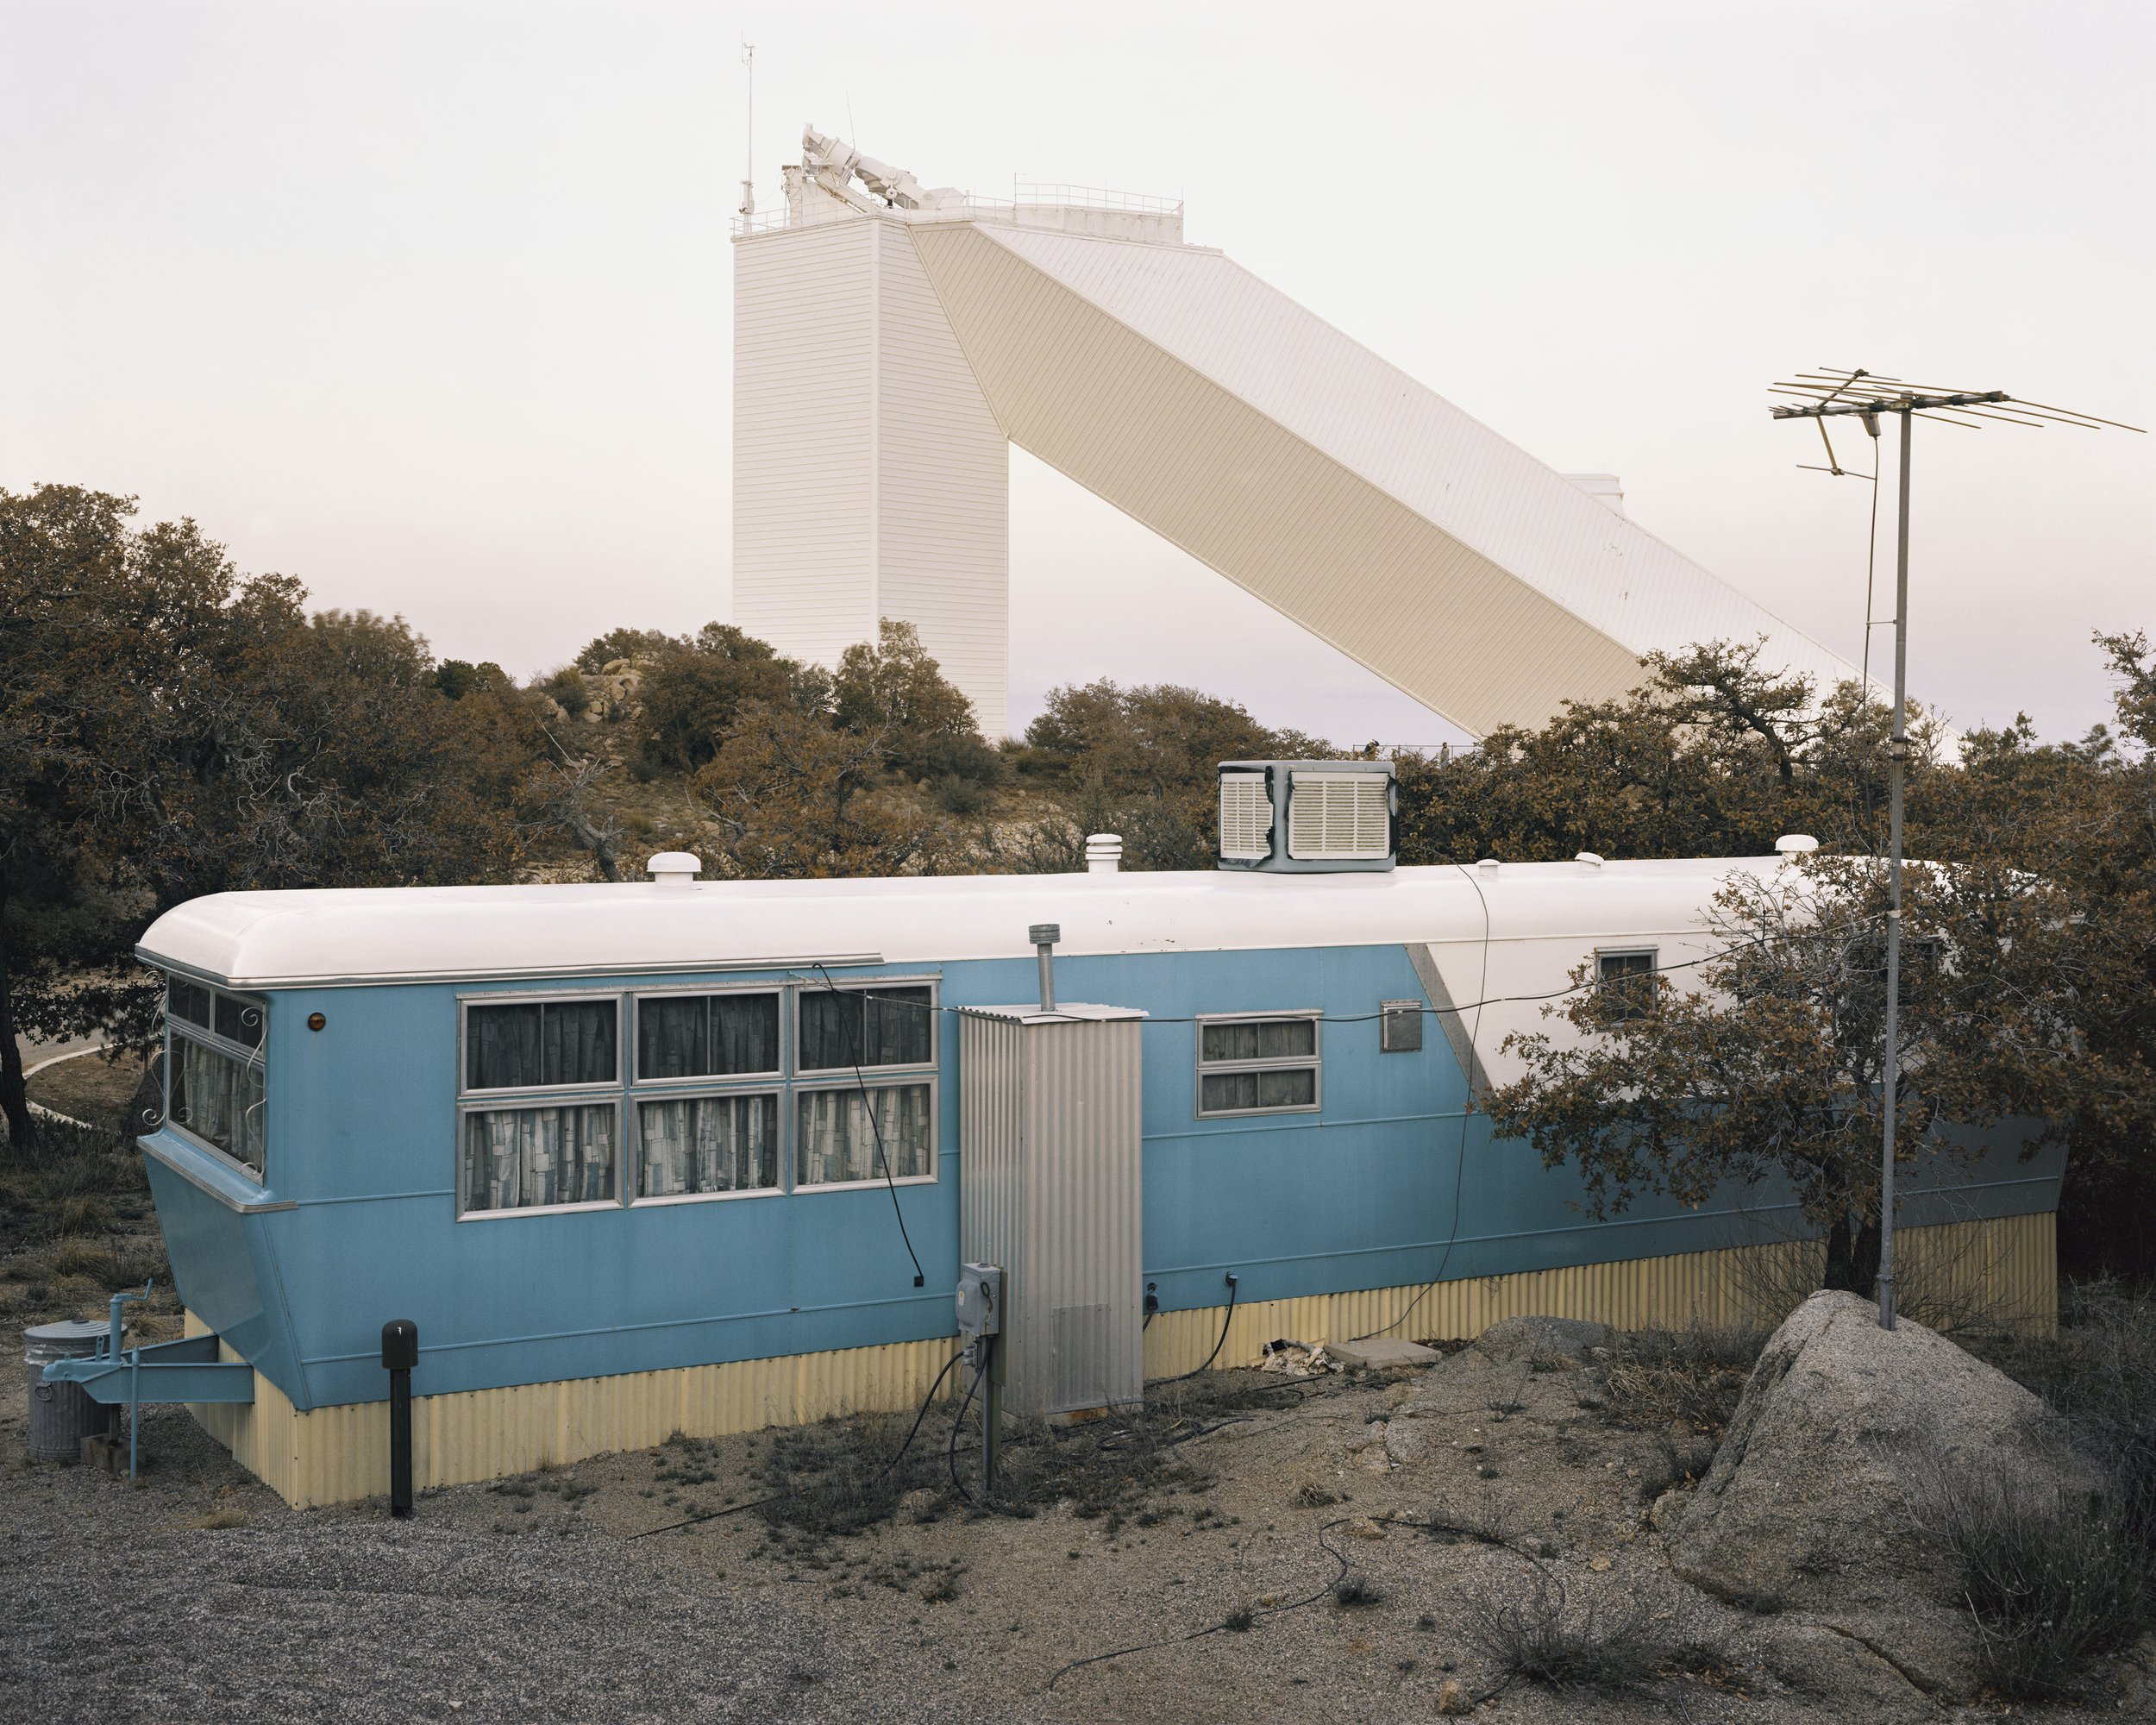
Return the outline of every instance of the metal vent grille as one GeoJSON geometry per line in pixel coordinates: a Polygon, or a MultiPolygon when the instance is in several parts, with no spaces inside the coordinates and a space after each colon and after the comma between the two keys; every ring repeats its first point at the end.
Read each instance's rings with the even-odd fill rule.
{"type": "Polygon", "coordinates": [[[1110,1307],[1103,1304],[1056,1308],[1053,1312],[1054,1389],[1050,1413],[1103,1405],[1108,1401],[1110,1307]]]}
{"type": "Polygon", "coordinates": [[[1295,773],[1292,775],[1288,809],[1288,852],[1293,859],[1383,860],[1391,854],[1390,779],[1386,774],[1295,773]]]}
{"type": "Polygon", "coordinates": [[[1219,854],[1223,858],[1263,861],[1271,857],[1273,816],[1265,773],[1225,773],[1219,775],[1219,854]]]}
{"type": "Polygon", "coordinates": [[[1385,1053],[1418,1051],[1424,1046],[1423,1000],[1392,1000],[1381,1002],[1381,1051],[1385,1053]]]}

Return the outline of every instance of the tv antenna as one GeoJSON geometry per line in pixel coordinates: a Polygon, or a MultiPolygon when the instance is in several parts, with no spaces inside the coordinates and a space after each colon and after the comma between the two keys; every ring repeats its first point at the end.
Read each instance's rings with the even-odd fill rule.
{"type": "MultiPolygon", "coordinates": [[[[1880,1326],[1895,1329],[1894,1228],[1899,992],[1902,938],[1904,781],[1910,752],[1906,727],[1906,667],[1912,427],[1917,418],[1982,430],[1984,420],[2036,428],[2060,424],[2094,431],[2107,426],[2139,433],[2145,430],[2077,411],[2032,402],[1996,390],[1978,391],[1922,385],[1866,371],[1821,367],[1771,385],[1769,393],[1798,399],[1771,405],[1774,419],[1814,419],[1827,449],[1829,473],[1843,474],[1826,422],[1835,417],[1857,417],[1873,442],[1873,475],[1878,474],[1881,420],[1890,413],[1899,417],[1894,693],[1889,760],[1890,845],[1885,994],[1882,1071],[1883,1125],[1880,1261],[1877,1284],[1880,1326]]],[[[1867,644],[1871,619],[1867,603],[1867,644]]]]}
{"type": "Polygon", "coordinates": [[[755,45],[748,41],[745,36],[741,37],[740,61],[747,69],[746,174],[742,182],[743,198],[738,213],[746,223],[755,214],[753,156],[754,135],[754,67],[755,45]]]}

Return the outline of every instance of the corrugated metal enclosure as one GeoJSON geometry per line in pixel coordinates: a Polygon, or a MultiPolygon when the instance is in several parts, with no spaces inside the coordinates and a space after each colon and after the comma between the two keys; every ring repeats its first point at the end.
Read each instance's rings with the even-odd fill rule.
{"type": "Polygon", "coordinates": [[[961,1013],[961,1246],[966,1260],[998,1264],[1005,1269],[1003,1335],[1006,1408],[1021,1414],[1053,1415],[1140,1400],[1143,1396],[1141,1011],[1083,1005],[1056,1009],[973,1007],[961,1013]]]}

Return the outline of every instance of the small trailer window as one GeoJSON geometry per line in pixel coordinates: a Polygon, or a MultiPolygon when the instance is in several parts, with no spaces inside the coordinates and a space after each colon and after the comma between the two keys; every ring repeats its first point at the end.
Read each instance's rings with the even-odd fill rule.
{"type": "Polygon", "coordinates": [[[1610,1015],[1620,1022],[1645,1019],[1652,1014],[1656,1000],[1654,978],[1657,967],[1657,951],[1653,948],[1623,950],[1603,950],[1597,953],[1596,975],[1598,983],[1609,1003],[1610,1015]]]}
{"type": "Polygon", "coordinates": [[[781,1070],[780,1040],[780,997],[777,991],[708,994],[640,996],[636,1000],[636,1081],[641,1083],[698,1077],[775,1076],[781,1070]]]}
{"type": "Polygon", "coordinates": [[[868,987],[841,984],[828,988],[802,987],[799,1000],[799,1070],[803,1073],[931,1064],[936,1058],[936,1014],[933,988],[924,985],[868,987]]]}
{"type": "Polygon", "coordinates": [[[912,1082],[866,1084],[799,1091],[796,1097],[796,1187],[821,1187],[928,1180],[934,1178],[934,1085],[930,1080],[912,1082]]]}
{"type": "Polygon", "coordinates": [[[775,1091],[750,1094],[638,1100],[636,1106],[639,1167],[638,1196],[644,1199],[680,1198],[778,1189],[780,1181],[780,1098],[775,1091]]]}
{"type": "Polygon", "coordinates": [[[167,1039],[166,1120],[185,1135],[239,1164],[259,1181],[265,1177],[266,1064],[262,1047],[267,1015],[265,1003],[175,976],[168,979],[166,1006],[167,1039]]]}
{"type": "Polygon", "coordinates": [[[1316,1110],[1320,1105],[1319,1015],[1313,1012],[1232,1018],[1200,1018],[1197,1026],[1197,1113],[1201,1117],[1316,1110]]]}
{"type": "Polygon", "coordinates": [[[618,1082],[617,1036],[619,1001],[612,997],[467,1003],[465,1011],[465,1087],[467,1091],[511,1090],[611,1083],[618,1082]]]}
{"type": "Polygon", "coordinates": [[[618,1109],[611,1101],[562,1105],[470,1109],[463,1116],[463,1209],[472,1213],[615,1201],[618,1109]]]}

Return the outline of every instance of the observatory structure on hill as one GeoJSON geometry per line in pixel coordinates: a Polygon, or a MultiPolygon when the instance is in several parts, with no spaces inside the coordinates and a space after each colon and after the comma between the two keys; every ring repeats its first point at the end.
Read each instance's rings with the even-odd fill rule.
{"type": "Polygon", "coordinates": [[[779,211],[741,218],[736,242],[734,613],[736,623],[790,654],[827,663],[887,616],[910,620],[994,737],[1007,728],[1009,443],[1018,443],[1470,733],[1544,721],[1566,699],[1612,698],[1635,685],[1643,652],[1766,637],[1769,662],[1833,684],[1856,669],[1625,518],[1614,479],[1557,473],[1213,248],[1185,244],[1179,202],[1018,182],[1006,202],[936,187],[811,129],[779,211]]]}

